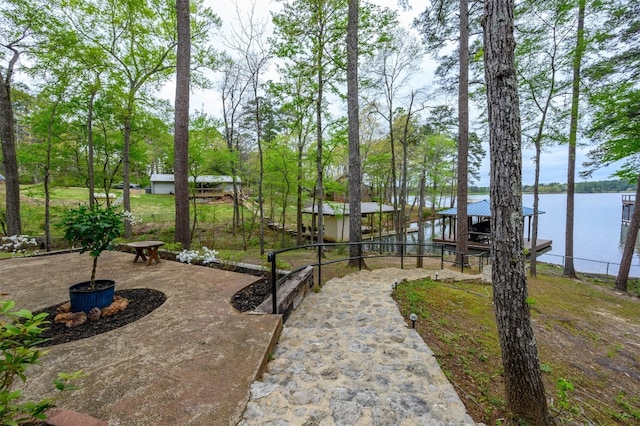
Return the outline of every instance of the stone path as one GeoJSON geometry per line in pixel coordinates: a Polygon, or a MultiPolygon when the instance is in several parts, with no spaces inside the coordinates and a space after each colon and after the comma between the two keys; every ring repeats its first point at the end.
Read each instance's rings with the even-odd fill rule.
{"type": "Polygon", "coordinates": [[[250,400],[239,425],[474,425],[458,395],[441,370],[433,354],[416,331],[408,327],[390,295],[394,284],[404,279],[414,280],[438,273],[441,280],[453,276],[460,279],[479,277],[445,270],[433,271],[420,269],[406,270],[389,268],[370,271],[362,271],[327,282],[320,292],[309,294],[288,320],[262,380],[252,383],[250,400]]]}

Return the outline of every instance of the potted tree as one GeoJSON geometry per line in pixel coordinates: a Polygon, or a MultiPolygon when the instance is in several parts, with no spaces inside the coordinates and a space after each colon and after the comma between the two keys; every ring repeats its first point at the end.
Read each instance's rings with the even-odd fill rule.
{"type": "Polygon", "coordinates": [[[103,250],[111,250],[115,248],[114,240],[122,234],[124,214],[113,207],[102,208],[98,207],[90,208],[85,205],[65,212],[62,223],[66,240],[73,244],[78,244],[82,246],[80,254],[87,252],[93,257],[93,263],[90,281],[85,281],[72,285],[69,289],[71,308],[73,312],[83,311],[87,313],[94,307],[103,308],[112,303],[115,289],[115,281],[106,279],[96,280],[97,261],[103,250]]]}

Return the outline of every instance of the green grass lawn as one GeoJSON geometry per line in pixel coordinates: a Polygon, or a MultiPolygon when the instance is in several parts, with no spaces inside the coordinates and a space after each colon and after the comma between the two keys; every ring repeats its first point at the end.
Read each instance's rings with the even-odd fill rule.
{"type": "MultiPolygon", "coordinates": [[[[142,221],[133,227],[133,240],[155,239],[165,241],[167,249],[178,248],[178,244],[173,244],[175,224],[175,198],[171,195],[160,195],[146,194],[143,189],[130,191],[131,213],[142,221]]],[[[231,203],[205,203],[199,202],[191,207],[191,222],[196,211],[196,224],[193,234],[192,247],[197,248],[204,246],[223,250],[237,250],[245,247],[241,232],[232,230],[233,210],[231,203]]],[[[54,249],[65,247],[67,243],[62,240],[63,230],[57,225],[66,210],[88,203],[88,189],[73,187],[54,187],[50,193],[50,216],[52,244],[54,249]]],[[[45,232],[45,197],[43,185],[22,185],[21,190],[21,217],[23,234],[35,237],[42,238],[45,232]]],[[[248,248],[258,247],[258,221],[252,221],[252,212],[244,208],[245,226],[247,239],[246,244],[248,248]]],[[[280,247],[281,237],[266,229],[265,238],[268,247],[280,247]]],[[[5,211],[5,186],[0,184],[0,212],[5,211]]],[[[110,203],[121,202],[122,190],[112,190],[110,203]]],[[[106,205],[106,198],[101,197],[98,202],[106,205]]],[[[287,235],[286,242],[291,244],[291,239],[287,235]]]]}
{"type": "MultiPolygon", "coordinates": [[[[585,281],[550,275],[541,272],[537,278],[529,278],[529,299],[543,377],[550,407],[559,424],[592,425],[640,425],[640,309],[640,299],[585,281]]],[[[403,284],[393,293],[405,318],[412,312],[418,315],[416,329],[434,353],[441,367],[466,405],[474,420],[489,425],[516,425],[506,409],[500,350],[494,314],[491,284],[477,282],[457,282],[435,281],[427,279],[403,284]]]]}

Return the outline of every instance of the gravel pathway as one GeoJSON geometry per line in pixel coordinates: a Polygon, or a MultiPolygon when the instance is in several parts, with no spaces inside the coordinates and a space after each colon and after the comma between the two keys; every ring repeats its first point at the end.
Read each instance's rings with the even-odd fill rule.
{"type": "Polygon", "coordinates": [[[414,280],[438,273],[441,280],[453,275],[457,278],[479,278],[446,270],[432,271],[420,269],[407,270],[389,268],[371,271],[362,271],[328,281],[320,292],[309,294],[288,320],[262,380],[252,383],[250,400],[239,425],[474,425],[458,395],[441,370],[432,352],[415,330],[408,327],[395,302],[390,296],[394,284],[404,279],[414,280]]]}

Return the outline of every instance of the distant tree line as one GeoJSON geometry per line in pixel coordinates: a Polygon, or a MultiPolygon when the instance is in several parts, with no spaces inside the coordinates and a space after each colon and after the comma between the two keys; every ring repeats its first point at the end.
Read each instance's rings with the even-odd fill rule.
{"type": "MultiPolygon", "coordinates": [[[[593,193],[616,192],[632,192],[636,190],[636,184],[623,180],[608,180],[602,181],[579,182],[575,184],[575,193],[593,193]]],[[[553,183],[539,184],[539,193],[563,193],[567,191],[567,183],[553,183]]],[[[472,186],[468,189],[470,194],[485,194],[489,193],[489,187],[484,187],[472,186]]],[[[522,185],[522,193],[532,193],[534,189],[534,185],[522,185]]]]}

